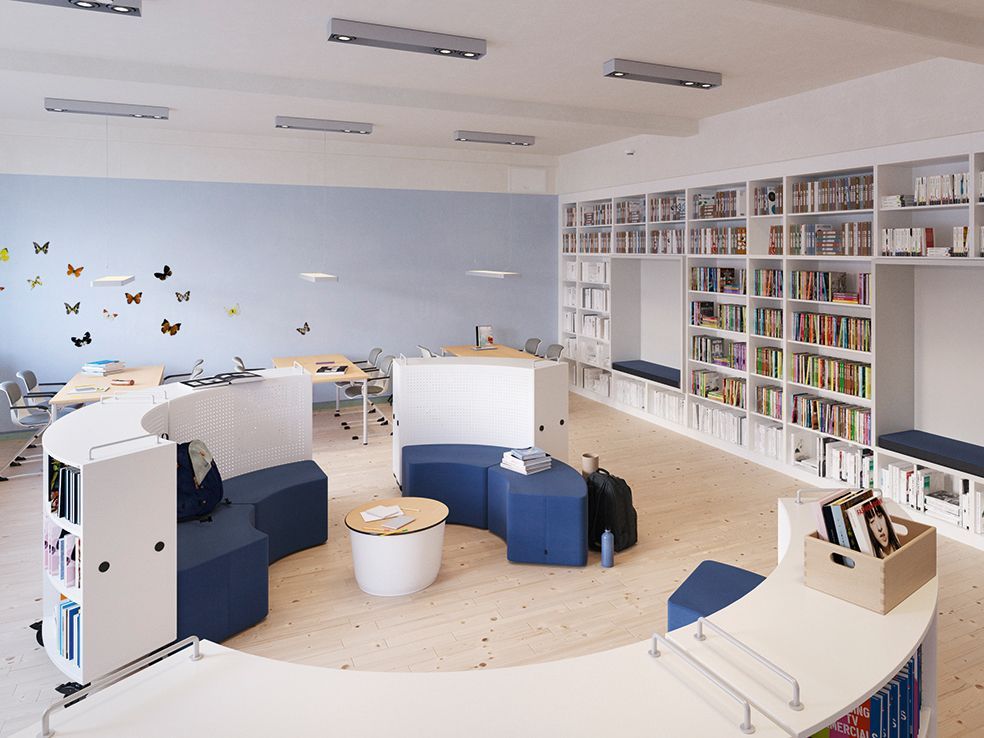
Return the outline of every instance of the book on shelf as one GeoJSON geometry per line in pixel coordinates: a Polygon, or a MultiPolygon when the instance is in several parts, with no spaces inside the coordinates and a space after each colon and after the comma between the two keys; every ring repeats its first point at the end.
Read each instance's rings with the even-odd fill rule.
{"type": "Polygon", "coordinates": [[[884,558],[898,550],[901,546],[890,517],[885,509],[881,499],[871,490],[848,489],[824,497],[811,503],[814,507],[814,517],[817,522],[817,536],[847,549],[879,558],[884,558]]]}
{"type": "Polygon", "coordinates": [[[872,252],[872,224],[868,221],[846,222],[840,226],[830,224],[810,223],[789,226],[788,235],[789,251],[790,255],[831,256],[870,256],[872,252]]]}
{"type": "Polygon", "coordinates": [[[792,322],[793,340],[800,342],[864,352],[871,351],[871,319],[867,318],[815,313],[808,313],[794,313],[792,322]]]}
{"type": "Polygon", "coordinates": [[[869,305],[870,297],[870,273],[854,273],[819,271],[806,271],[796,270],[791,273],[790,299],[820,302],[836,302],[847,304],[869,305]]]}
{"type": "Polygon", "coordinates": [[[925,738],[919,734],[922,717],[922,646],[920,645],[907,663],[883,686],[870,697],[848,713],[832,723],[826,730],[826,735],[822,732],[814,735],[826,738],[925,738]]]}
{"type": "Polygon", "coordinates": [[[690,253],[697,255],[743,255],[747,253],[747,228],[743,226],[729,226],[725,227],[704,227],[691,229],[691,244],[690,253]]]}
{"type": "Polygon", "coordinates": [[[754,215],[781,215],[783,212],[783,187],[781,183],[773,185],[758,186],[753,189],[752,207],[754,215]]]}
{"type": "Polygon", "coordinates": [[[912,204],[916,206],[957,204],[970,203],[970,172],[961,172],[959,173],[934,175],[917,177],[914,180],[914,194],[912,204]]]}
{"type": "Polygon", "coordinates": [[[724,267],[691,267],[690,289],[695,291],[714,292],[729,294],[742,295],[746,294],[746,270],[742,268],[724,267]]]}
{"type": "Polygon", "coordinates": [[[783,416],[783,391],[781,387],[773,385],[760,385],[756,387],[756,412],[762,415],[781,421],[783,416]]]}
{"type": "Polygon", "coordinates": [[[644,201],[643,199],[620,201],[616,203],[616,224],[644,224],[646,219],[644,201]]]}
{"type": "Polygon", "coordinates": [[[753,447],[754,451],[763,455],[777,460],[781,460],[784,446],[782,426],[763,423],[758,423],[754,426],[753,447]]]}
{"type": "Polygon", "coordinates": [[[792,213],[830,212],[873,208],[874,190],[874,174],[848,175],[792,183],[792,213]]]}
{"type": "Polygon", "coordinates": [[[730,443],[738,445],[744,445],[747,434],[747,416],[738,413],[698,403],[690,403],[690,422],[692,427],[700,432],[730,443]]]}
{"type": "Polygon", "coordinates": [[[869,409],[799,392],[792,397],[792,423],[796,425],[857,443],[869,445],[871,441],[871,418],[869,409]]]}
{"type": "Polygon", "coordinates": [[[782,298],[783,294],[783,271],[780,269],[756,269],[753,274],[753,294],[756,296],[767,297],[782,298]]]}
{"type": "Polygon", "coordinates": [[[686,198],[683,192],[677,194],[657,196],[650,199],[650,221],[655,222],[682,221],[686,216],[686,198]]]}
{"type": "Polygon", "coordinates": [[[580,266],[581,270],[581,281],[592,284],[607,285],[609,281],[609,264],[605,261],[583,261],[580,266]]]}
{"type": "Polygon", "coordinates": [[[601,203],[585,204],[581,206],[582,210],[582,226],[591,226],[612,225],[612,202],[601,203]]]}
{"type": "Polygon", "coordinates": [[[792,364],[793,372],[792,381],[796,383],[865,399],[871,399],[872,372],[870,364],[833,357],[809,353],[794,353],[792,364]]]}
{"type": "Polygon", "coordinates": [[[745,189],[732,189],[730,190],[723,190],[711,193],[695,193],[693,197],[693,210],[695,218],[722,218],[741,217],[745,215],[745,189]]]}
{"type": "Polygon", "coordinates": [[[783,310],[780,308],[756,308],[753,317],[753,331],[755,335],[772,338],[782,339],[783,310]]]}

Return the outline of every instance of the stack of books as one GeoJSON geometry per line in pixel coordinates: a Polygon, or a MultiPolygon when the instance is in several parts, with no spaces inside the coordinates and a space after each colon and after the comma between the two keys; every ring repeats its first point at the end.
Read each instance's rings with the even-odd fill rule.
{"type": "Polygon", "coordinates": [[[894,530],[891,519],[873,490],[839,490],[812,503],[817,524],[817,531],[820,538],[861,553],[872,555],[878,558],[884,558],[900,548],[901,544],[894,530]]]}
{"type": "Polygon", "coordinates": [[[551,469],[552,458],[544,451],[536,446],[522,449],[514,449],[504,453],[500,466],[520,474],[529,475],[551,469]]]}
{"type": "Polygon", "coordinates": [[[126,367],[124,362],[120,360],[99,360],[86,363],[82,368],[82,373],[93,376],[106,376],[124,371],[126,367]]]}

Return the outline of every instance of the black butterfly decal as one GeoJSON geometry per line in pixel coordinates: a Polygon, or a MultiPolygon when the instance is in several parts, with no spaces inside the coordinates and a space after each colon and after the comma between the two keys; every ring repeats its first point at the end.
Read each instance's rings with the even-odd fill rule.
{"type": "Polygon", "coordinates": [[[174,275],[171,269],[168,265],[165,265],[162,272],[155,272],[154,275],[156,278],[162,281],[166,280],[169,277],[174,275]]]}
{"type": "Polygon", "coordinates": [[[138,305],[140,304],[142,296],[142,292],[139,292],[134,295],[129,293],[125,293],[127,304],[132,304],[134,303],[138,305]]]}
{"type": "Polygon", "coordinates": [[[168,334],[172,336],[176,335],[181,327],[181,323],[171,324],[167,319],[163,319],[161,326],[161,330],[162,334],[168,334]]]}
{"type": "Polygon", "coordinates": [[[73,314],[77,315],[79,314],[80,302],[78,302],[73,306],[68,303],[64,303],[66,314],[67,315],[73,314]]]}
{"type": "Polygon", "coordinates": [[[190,290],[183,293],[175,292],[176,297],[178,302],[185,302],[190,300],[190,290]]]}
{"type": "Polygon", "coordinates": [[[91,334],[87,330],[81,338],[71,337],[71,340],[76,347],[81,347],[87,344],[91,344],[91,334]]]}
{"type": "Polygon", "coordinates": [[[302,335],[306,335],[310,331],[310,327],[308,323],[309,322],[305,322],[303,326],[304,327],[296,328],[297,332],[302,335]]]}
{"type": "Polygon", "coordinates": [[[35,254],[47,254],[49,250],[49,246],[50,242],[46,242],[42,245],[40,245],[36,242],[33,242],[35,254]]]}

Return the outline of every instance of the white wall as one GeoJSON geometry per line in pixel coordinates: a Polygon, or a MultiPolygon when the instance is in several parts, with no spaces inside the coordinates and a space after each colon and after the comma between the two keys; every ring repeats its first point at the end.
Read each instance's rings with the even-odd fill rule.
{"type": "Polygon", "coordinates": [[[984,66],[945,59],[937,59],[701,120],[699,134],[689,138],[641,136],[559,157],[557,192],[572,193],[759,164],[823,155],[984,130],[984,96],[977,93],[984,88],[984,66]],[[625,156],[627,148],[636,151],[633,156],[625,156]]]}

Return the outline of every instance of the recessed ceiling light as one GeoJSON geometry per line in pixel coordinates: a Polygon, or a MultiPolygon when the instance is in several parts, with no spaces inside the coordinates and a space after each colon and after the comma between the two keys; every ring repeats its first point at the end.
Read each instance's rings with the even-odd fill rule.
{"type": "Polygon", "coordinates": [[[336,18],[330,18],[328,26],[328,40],[356,45],[432,54],[437,53],[443,56],[477,60],[486,54],[486,40],[478,38],[459,36],[336,18]]]}
{"type": "Polygon", "coordinates": [[[72,4],[82,8],[89,9],[96,7],[98,3],[90,2],[87,0],[73,0],[72,4]]]}
{"type": "Polygon", "coordinates": [[[275,121],[275,127],[284,129],[288,128],[292,129],[359,134],[371,134],[374,128],[373,124],[359,122],[304,118],[285,116],[276,116],[275,121]]]}
{"type": "Polygon", "coordinates": [[[721,86],[723,77],[720,73],[614,58],[606,61],[603,66],[603,76],[674,85],[680,85],[703,89],[721,86]]]}
{"type": "Polygon", "coordinates": [[[133,12],[133,8],[124,6],[113,5],[115,6],[111,6],[111,10],[118,13],[129,13],[133,12]]]}
{"type": "Polygon", "coordinates": [[[115,14],[124,16],[141,17],[142,0],[127,0],[126,4],[95,0],[17,0],[20,2],[57,7],[115,14]]]}
{"type": "Polygon", "coordinates": [[[119,117],[144,118],[152,118],[158,120],[164,120],[169,118],[169,108],[165,107],[94,101],[75,100],[55,98],[44,98],[44,108],[51,112],[99,115],[119,117]]]}
{"type": "Polygon", "coordinates": [[[460,130],[454,132],[454,137],[456,141],[467,141],[483,143],[530,146],[535,142],[535,137],[526,135],[514,134],[506,134],[490,132],[468,131],[460,130]]]}

